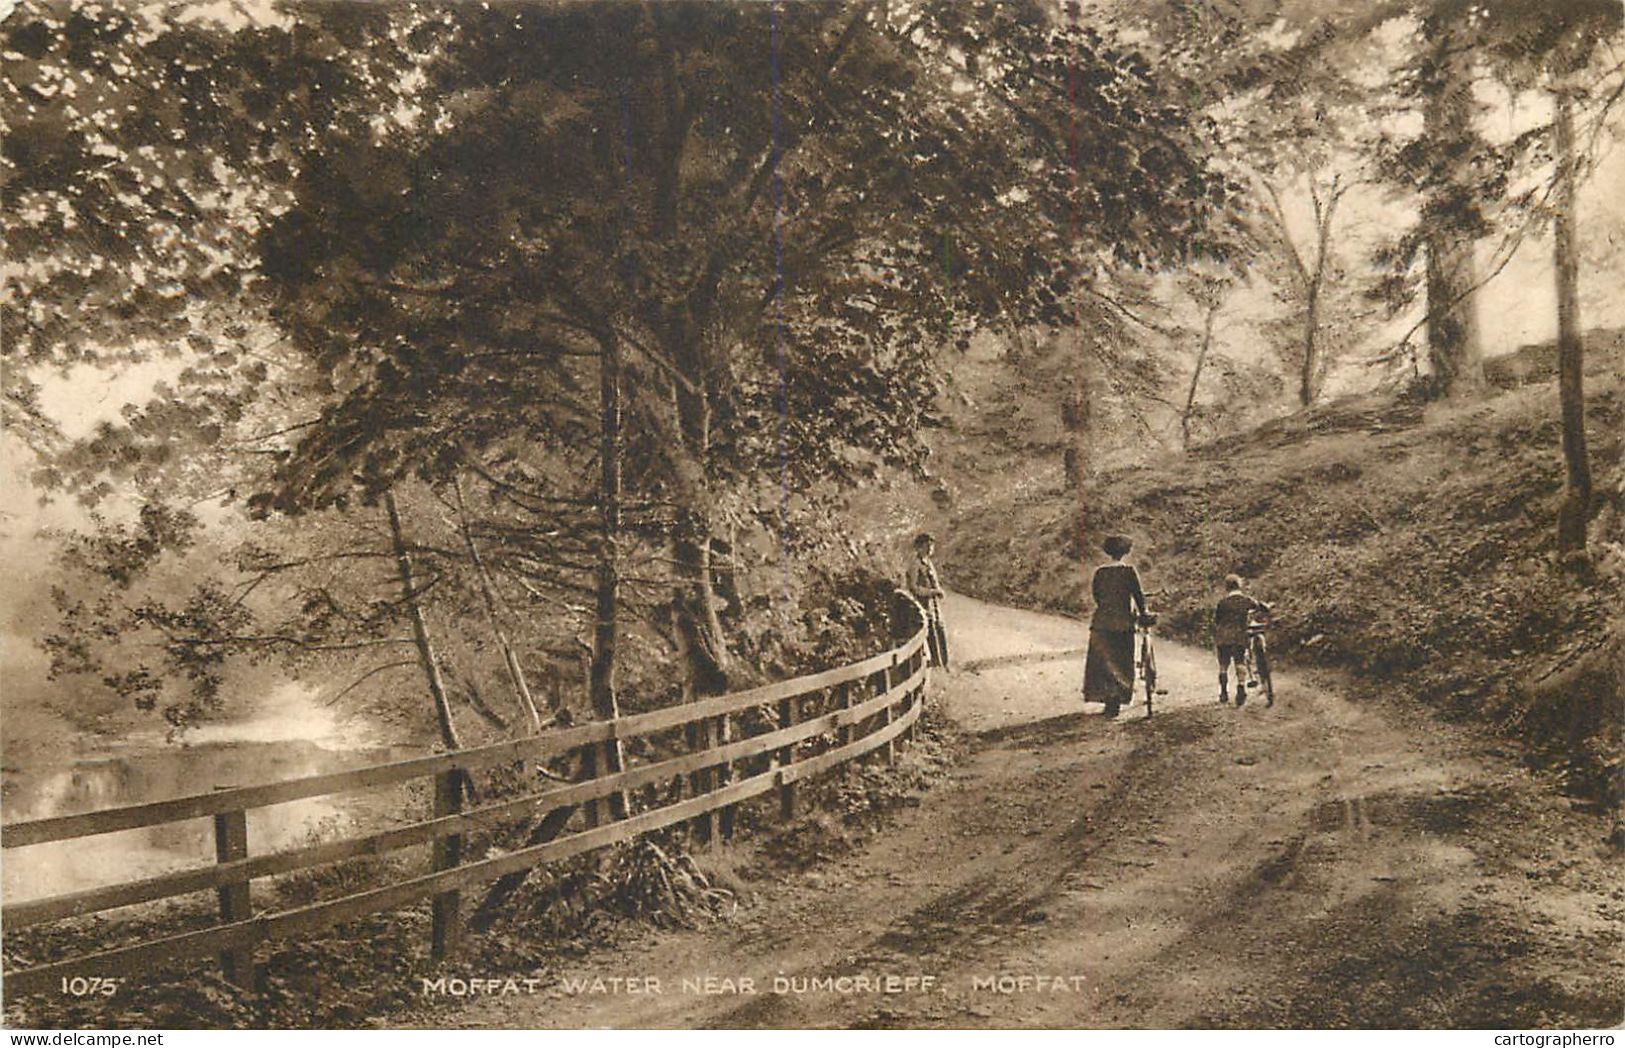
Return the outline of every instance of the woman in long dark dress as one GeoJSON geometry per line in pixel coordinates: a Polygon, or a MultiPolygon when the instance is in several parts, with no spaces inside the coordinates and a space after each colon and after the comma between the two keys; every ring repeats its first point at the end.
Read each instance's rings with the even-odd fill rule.
{"type": "Polygon", "coordinates": [[[1132,550],[1132,541],[1125,536],[1113,535],[1104,540],[1103,549],[1113,562],[1097,569],[1091,582],[1095,609],[1090,624],[1090,635],[1083,685],[1084,700],[1104,702],[1106,716],[1115,717],[1122,706],[1129,703],[1134,681],[1133,647],[1135,625],[1139,616],[1145,614],[1145,599],[1136,569],[1122,560],[1132,550]]]}

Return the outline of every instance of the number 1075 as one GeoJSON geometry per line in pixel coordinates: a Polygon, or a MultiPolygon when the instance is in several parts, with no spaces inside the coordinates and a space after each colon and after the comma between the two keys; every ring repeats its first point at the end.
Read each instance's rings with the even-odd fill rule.
{"type": "Polygon", "coordinates": [[[100,977],[63,977],[61,981],[61,989],[64,994],[80,997],[97,995],[112,996],[118,991],[118,980],[114,978],[100,977]]]}

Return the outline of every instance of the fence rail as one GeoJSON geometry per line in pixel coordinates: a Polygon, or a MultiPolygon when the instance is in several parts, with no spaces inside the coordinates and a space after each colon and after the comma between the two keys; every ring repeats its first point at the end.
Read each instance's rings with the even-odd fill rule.
{"type": "Polygon", "coordinates": [[[910,733],[922,710],[926,672],[926,635],[922,629],[892,650],[843,667],[702,701],[471,749],[284,781],[0,826],[0,844],[5,850],[201,818],[214,820],[217,864],[2,906],[0,920],[9,932],[48,922],[215,889],[221,922],[210,927],[0,974],[7,994],[51,990],[62,978],[142,974],[164,964],[216,955],[228,980],[250,986],[255,947],[379,912],[434,899],[433,953],[450,954],[461,934],[460,890],[633,838],[649,831],[697,819],[776,789],[786,818],[794,811],[794,783],[880,749],[890,760],[896,740],[910,733]],[[463,773],[506,763],[562,756],[609,742],[691,725],[711,725],[762,707],[773,707],[776,729],[727,743],[729,731],[704,732],[702,747],[681,755],[461,811],[463,773]],[[290,801],[427,779],[435,779],[432,816],[387,830],[260,855],[249,855],[246,810],[290,801]],[[250,887],[254,880],[426,843],[434,849],[431,872],[341,897],[276,912],[253,914],[250,887]],[[461,862],[462,841],[469,832],[544,813],[564,814],[559,835],[494,857],[461,862]],[[697,771],[727,769],[728,773],[707,778],[703,792],[599,825],[594,802],[641,787],[680,779],[693,785],[697,771]],[[803,698],[833,695],[838,706],[805,718],[803,698]],[[831,748],[797,761],[798,745],[831,736],[831,748]],[[735,764],[766,756],[768,769],[737,777],[735,764]],[[574,811],[586,811],[584,829],[562,833],[574,811]]]}

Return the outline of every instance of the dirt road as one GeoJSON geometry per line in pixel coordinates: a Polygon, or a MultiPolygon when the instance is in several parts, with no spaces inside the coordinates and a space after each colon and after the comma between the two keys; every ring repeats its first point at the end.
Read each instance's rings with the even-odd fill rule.
{"type": "Polygon", "coordinates": [[[952,598],[947,609],[960,668],[936,685],[936,698],[975,739],[968,758],[866,848],[760,890],[733,919],[693,932],[651,934],[566,972],[582,983],[436,1011],[436,1023],[486,1027],[764,1027],[1599,1026],[1622,1020],[1625,890],[1602,817],[1580,813],[1484,740],[1418,713],[1350,702],[1308,678],[1285,674],[1274,709],[1218,707],[1208,655],[1164,643],[1158,657],[1172,692],[1150,721],[1138,705],[1113,723],[1077,700],[1081,657],[1046,657],[1082,643],[1078,623],[952,598]],[[614,982],[615,977],[658,978],[655,986],[614,982]]]}

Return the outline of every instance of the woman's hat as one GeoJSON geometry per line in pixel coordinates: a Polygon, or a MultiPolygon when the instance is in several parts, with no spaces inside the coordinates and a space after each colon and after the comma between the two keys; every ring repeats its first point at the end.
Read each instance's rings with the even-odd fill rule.
{"type": "Polygon", "coordinates": [[[1126,536],[1120,535],[1111,535],[1104,540],[1102,548],[1107,555],[1115,558],[1124,556],[1131,551],[1133,544],[1132,540],[1126,536]]]}

